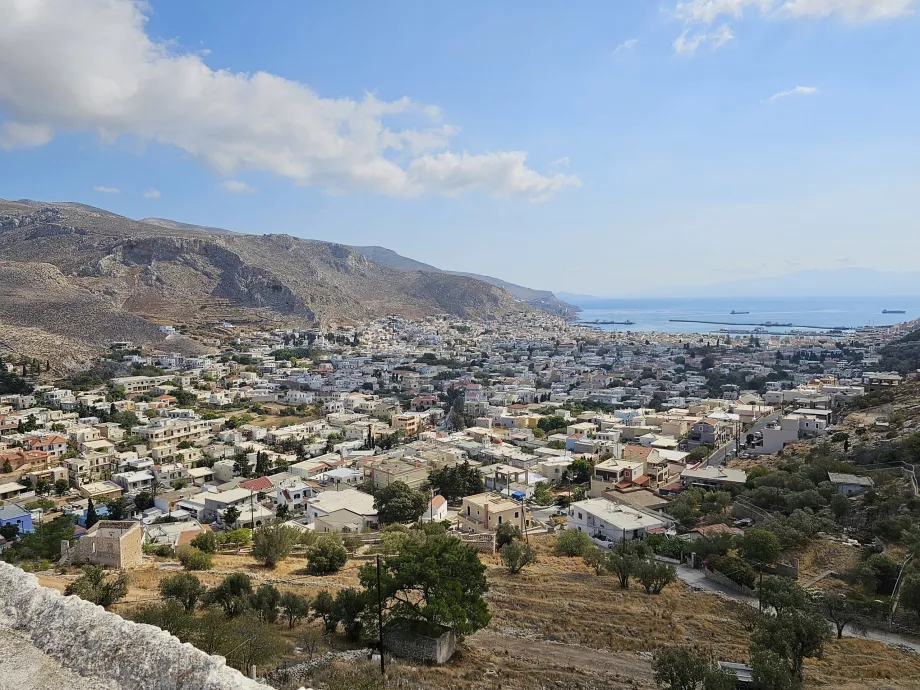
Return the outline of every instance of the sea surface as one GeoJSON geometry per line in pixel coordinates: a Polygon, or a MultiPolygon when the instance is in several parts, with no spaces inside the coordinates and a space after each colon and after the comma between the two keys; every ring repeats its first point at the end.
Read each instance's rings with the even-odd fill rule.
{"type": "MultiPolygon", "coordinates": [[[[610,331],[651,331],[675,333],[702,333],[715,332],[721,329],[753,330],[756,326],[741,324],[760,324],[765,322],[792,323],[793,327],[816,326],[823,328],[892,325],[920,318],[920,296],[897,297],[737,298],[665,298],[643,299],[605,299],[601,302],[583,303],[577,320],[582,322],[607,321],[632,321],[635,325],[597,325],[600,329],[610,331]],[[674,322],[670,319],[725,322],[733,325],[723,325],[674,322]],[[882,314],[883,309],[904,309],[906,314],[882,314]],[[751,312],[748,314],[731,314],[731,310],[751,312]]],[[[769,327],[769,332],[789,332],[789,327],[769,327]]]]}

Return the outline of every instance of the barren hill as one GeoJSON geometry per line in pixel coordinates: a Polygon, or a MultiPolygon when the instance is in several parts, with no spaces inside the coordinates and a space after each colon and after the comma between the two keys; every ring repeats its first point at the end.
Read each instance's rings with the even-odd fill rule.
{"type": "Polygon", "coordinates": [[[345,245],[299,239],[286,235],[253,235],[232,233],[176,223],[144,223],[81,204],[0,201],[0,254],[7,264],[0,274],[0,293],[11,295],[0,311],[0,324],[29,327],[89,344],[124,338],[146,343],[158,337],[152,323],[212,324],[224,320],[254,323],[331,323],[395,314],[411,317],[439,313],[487,319],[500,318],[523,308],[505,290],[474,279],[440,273],[406,272],[381,266],[345,245]]]}
{"type": "Polygon", "coordinates": [[[403,256],[387,248],[378,246],[358,246],[353,248],[374,262],[399,270],[431,272],[472,278],[504,289],[516,299],[538,309],[566,317],[574,316],[580,309],[559,299],[552,291],[534,289],[518,285],[493,277],[472,273],[443,270],[434,266],[403,256]]]}

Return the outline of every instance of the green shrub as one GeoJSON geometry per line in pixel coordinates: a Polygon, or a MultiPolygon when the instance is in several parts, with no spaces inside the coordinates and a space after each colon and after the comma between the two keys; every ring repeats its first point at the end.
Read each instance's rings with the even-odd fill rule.
{"type": "Polygon", "coordinates": [[[211,555],[194,547],[188,546],[184,546],[177,549],[177,555],[180,562],[186,570],[190,571],[197,570],[210,570],[212,563],[211,555]]]}
{"type": "Polygon", "coordinates": [[[191,542],[191,546],[200,550],[201,551],[212,554],[216,552],[219,545],[219,540],[216,534],[209,530],[196,536],[191,542]]]}
{"type": "Polygon", "coordinates": [[[587,533],[577,530],[566,530],[560,534],[557,538],[554,550],[556,555],[574,557],[579,556],[583,556],[592,543],[587,533]]]}
{"type": "Polygon", "coordinates": [[[323,575],[334,573],[341,569],[347,561],[348,553],[345,547],[336,539],[328,535],[323,535],[307,550],[308,568],[310,573],[323,575]]]}

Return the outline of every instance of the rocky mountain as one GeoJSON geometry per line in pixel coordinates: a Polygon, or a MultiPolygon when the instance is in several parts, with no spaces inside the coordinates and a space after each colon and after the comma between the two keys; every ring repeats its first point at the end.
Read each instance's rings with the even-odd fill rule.
{"type": "Polygon", "coordinates": [[[143,343],[162,339],[155,324],[174,323],[205,325],[226,321],[266,325],[346,322],[392,314],[413,317],[441,313],[480,319],[500,318],[523,308],[505,290],[474,279],[437,272],[406,272],[377,264],[349,246],[305,240],[285,235],[248,235],[160,220],[141,222],[81,204],[0,201],[0,296],[0,339],[13,351],[24,351],[37,335],[17,342],[26,328],[88,348],[112,340],[128,339],[143,343]]]}
{"type": "Polygon", "coordinates": [[[550,291],[534,289],[518,285],[496,278],[468,272],[445,271],[434,266],[403,256],[392,250],[378,246],[357,246],[353,248],[376,263],[403,271],[418,271],[442,273],[476,279],[505,290],[516,299],[541,310],[566,317],[574,316],[581,309],[563,301],[550,291]]]}

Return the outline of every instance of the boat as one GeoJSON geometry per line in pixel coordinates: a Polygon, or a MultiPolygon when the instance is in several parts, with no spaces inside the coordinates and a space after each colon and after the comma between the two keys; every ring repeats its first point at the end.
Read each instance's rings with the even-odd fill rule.
{"type": "Polygon", "coordinates": [[[745,315],[750,313],[749,311],[745,311],[733,310],[729,313],[731,313],[731,315],[745,315]]]}
{"type": "Polygon", "coordinates": [[[884,314],[905,314],[907,310],[895,310],[885,309],[881,312],[884,314]]]}
{"type": "Polygon", "coordinates": [[[621,321],[603,320],[597,319],[592,322],[581,322],[591,325],[634,325],[636,323],[630,320],[621,321]]]}

